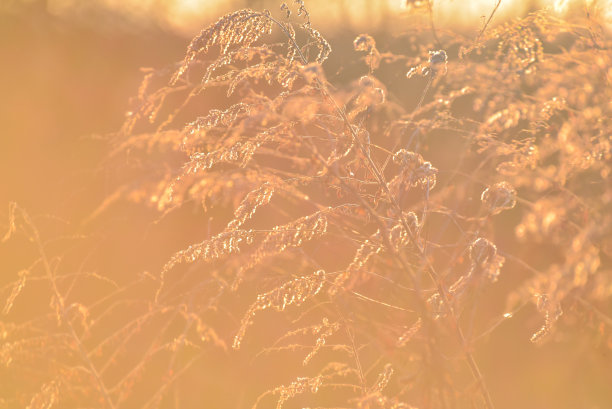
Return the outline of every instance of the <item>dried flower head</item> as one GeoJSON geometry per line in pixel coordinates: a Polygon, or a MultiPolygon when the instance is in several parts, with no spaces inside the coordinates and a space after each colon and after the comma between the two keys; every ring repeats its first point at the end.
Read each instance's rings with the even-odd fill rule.
{"type": "Polygon", "coordinates": [[[423,163],[423,159],[421,155],[417,153],[409,151],[405,149],[401,149],[394,153],[393,160],[403,168],[415,169],[423,163]]]}
{"type": "Polygon", "coordinates": [[[370,35],[366,34],[361,34],[354,39],[353,46],[355,51],[362,51],[369,52],[376,47],[375,41],[370,35]]]}
{"type": "Polygon", "coordinates": [[[400,173],[390,181],[388,185],[390,190],[396,194],[403,192],[406,188],[420,186],[429,189],[433,189],[436,183],[438,171],[430,162],[424,160],[420,154],[403,149],[401,149],[394,154],[393,159],[400,167],[400,173]]]}
{"type": "Polygon", "coordinates": [[[497,253],[497,249],[495,245],[488,240],[484,238],[478,238],[471,244],[470,249],[470,258],[474,264],[482,266],[486,264],[495,257],[497,253]]]}
{"type": "Polygon", "coordinates": [[[436,51],[429,51],[429,57],[427,63],[422,63],[412,67],[406,74],[406,78],[411,78],[417,75],[424,76],[431,76],[431,79],[439,73],[443,75],[447,74],[447,55],[446,51],[442,50],[438,50],[436,51]]]}
{"type": "Polygon", "coordinates": [[[384,86],[380,81],[373,77],[369,75],[365,76],[362,76],[359,81],[360,91],[359,97],[357,99],[356,103],[360,106],[367,106],[380,104],[385,102],[386,92],[384,86]]]}
{"type": "Polygon", "coordinates": [[[324,73],[321,64],[314,62],[308,64],[304,66],[300,69],[301,74],[308,84],[314,85],[318,82],[324,82],[324,73]]]}
{"type": "Polygon", "coordinates": [[[366,34],[361,34],[356,37],[353,43],[354,49],[356,51],[360,51],[368,53],[365,58],[365,61],[369,68],[371,72],[379,67],[381,60],[381,56],[379,52],[376,47],[376,42],[370,35],[366,34]]]}
{"type": "Polygon", "coordinates": [[[559,319],[563,313],[560,303],[548,294],[542,294],[538,293],[534,295],[536,299],[536,306],[539,312],[544,315],[544,324],[531,336],[530,341],[534,343],[541,343],[551,332],[555,324],[559,319]]]}
{"type": "Polygon", "coordinates": [[[445,50],[438,50],[436,51],[429,51],[429,68],[432,74],[437,74],[441,69],[443,74],[446,74],[447,70],[447,54],[445,50]]]}
{"type": "Polygon", "coordinates": [[[516,191],[513,186],[505,182],[499,182],[489,187],[482,192],[481,200],[490,214],[494,215],[506,210],[512,209],[516,203],[516,191]]]}
{"type": "Polygon", "coordinates": [[[469,254],[472,265],[472,273],[480,273],[490,281],[495,282],[499,276],[501,268],[505,262],[505,258],[497,254],[497,247],[487,239],[483,238],[477,238],[471,245],[469,249],[469,254]]]}
{"type": "Polygon", "coordinates": [[[408,245],[417,234],[420,227],[418,216],[412,210],[407,212],[403,212],[403,217],[407,224],[409,231],[406,231],[404,223],[400,222],[391,228],[389,232],[389,239],[391,244],[398,250],[408,245]]]}
{"type": "Polygon", "coordinates": [[[429,63],[433,65],[441,64],[445,64],[447,61],[447,55],[445,50],[438,50],[436,51],[429,51],[429,63]]]}

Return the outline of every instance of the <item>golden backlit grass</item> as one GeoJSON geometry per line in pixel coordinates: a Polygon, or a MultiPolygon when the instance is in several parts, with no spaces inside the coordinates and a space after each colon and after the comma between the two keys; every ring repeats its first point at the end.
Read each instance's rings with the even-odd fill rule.
{"type": "Polygon", "coordinates": [[[272,12],[242,9],[223,16],[191,39],[182,61],[145,71],[121,130],[107,137],[108,154],[96,170],[104,175],[107,195],[76,227],[50,216],[34,217],[16,202],[9,203],[7,232],[1,243],[23,252],[22,266],[1,289],[0,352],[0,403],[7,407],[52,408],[242,407],[411,408],[544,408],[605,407],[611,405],[612,294],[611,255],[612,72],[609,36],[592,1],[584,14],[563,20],[545,8],[502,24],[494,24],[495,3],[480,28],[467,35],[437,26],[430,2],[408,2],[407,30],[379,39],[363,32],[351,42],[328,42],[300,0],[272,12]],[[333,71],[327,65],[337,51],[345,56],[333,71]]]}

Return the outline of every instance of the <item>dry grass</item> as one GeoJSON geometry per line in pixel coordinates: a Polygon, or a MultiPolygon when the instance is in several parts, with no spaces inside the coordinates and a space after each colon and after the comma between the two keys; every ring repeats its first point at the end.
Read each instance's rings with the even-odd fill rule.
{"type": "MultiPolygon", "coordinates": [[[[157,212],[154,225],[170,225],[179,218],[191,225],[148,252],[168,258],[156,271],[135,272],[128,278],[103,271],[88,272],[65,260],[65,249],[55,245],[59,235],[44,238],[35,220],[14,202],[9,208],[9,229],[3,241],[29,239],[33,261],[0,291],[4,314],[0,323],[0,402],[7,407],[49,408],[94,407],[116,408],[181,407],[504,408],[512,405],[508,373],[539,370],[527,360],[503,356],[507,353],[543,354],[579,348],[584,359],[597,361],[589,378],[568,386],[572,401],[556,401],[555,407],[605,407],[612,404],[612,393],[602,386],[611,375],[612,217],[612,69],[609,36],[598,23],[595,2],[587,18],[563,21],[543,10],[495,27],[492,12],[479,32],[469,37],[434,27],[429,2],[410,2],[410,20],[421,23],[388,45],[364,33],[353,41],[355,63],[334,84],[324,67],[332,47],[312,24],[305,5],[298,0],[273,13],[245,9],[224,16],[190,41],[184,60],[166,68],[147,72],[122,129],[110,138],[111,151],[104,168],[119,169],[113,183],[117,190],[91,216],[103,223],[117,204],[128,201],[157,212]],[[42,299],[44,305],[14,315],[13,306],[42,299]],[[420,93],[405,93],[408,83],[420,93]]],[[[553,376],[554,368],[532,376],[553,376]]],[[[549,407],[524,396],[535,407],[549,407]]]]}

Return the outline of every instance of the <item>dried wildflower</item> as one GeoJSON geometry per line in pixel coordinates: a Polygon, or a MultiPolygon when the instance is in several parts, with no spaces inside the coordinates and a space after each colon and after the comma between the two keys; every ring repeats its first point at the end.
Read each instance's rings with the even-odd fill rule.
{"type": "Polygon", "coordinates": [[[554,300],[548,294],[536,294],[537,303],[536,303],[538,311],[544,314],[544,323],[541,328],[532,335],[530,339],[532,343],[540,343],[547,335],[551,333],[553,326],[558,320],[563,313],[560,303],[554,300]]]}
{"type": "Polygon", "coordinates": [[[401,220],[389,230],[389,240],[392,246],[398,250],[409,245],[414,237],[416,236],[420,227],[418,216],[412,210],[407,212],[403,212],[403,220],[406,221],[409,231],[406,231],[404,224],[401,220]]]}
{"type": "Polygon", "coordinates": [[[285,11],[287,20],[291,15],[291,11],[289,7],[286,3],[282,3],[280,7],[281,12],[282,11],[285,11]]]}
{"type": "Polygon", "coordinates": [[[427,189],[432,189],[435,187],[438,170],[432,166],[430,162],[425,161],[420,154],[402,149],[394,153],[393,160],[400,165],[400,173],[391,180],[388,184],[389,190],[396,195],[400,195],[406,190],[411,187],[421,186],[427,189]]]}
{"type": "Polygon", "coordinates": [[[384,85],[377,79],[371,76],[367,75],[368,76],[362,76],[359,81],[360,91],[359,95],[357,99],[356,104],[363,107],[368,107],[372,105],[380,104],[385,102],[385,97],[386,93],[384,85]]]}
{"type": "Polygon", "coordinates": [[[447,55],[445,50],[438,50],[436,51],[429,51],[429,62],[433,67],[443,64],[445,65],[447,61],[447,55]]]}
{"type": "Polygon", "coordinates": [[[482,238],[478,238],[471,244],[469,253],[471,261],[477,265],[484,266],[494,258],[497,252],[496,246],[486,239],[482,238]]]}
{"type": "Polygon", "coordinates": [[[469,249],[469,254],[472,265],[472,270],[476,270],[473,272],[479,272],[485,276],[488,280],[492,282],[496,281],[500,273],[501,268],[505,262],[505,258],[497,254],[497,247],[487,239],[481,238],[477,238],[471,245],[469,249]]]}
{"type": "Polygon", "coordinates": [[[415,169],[423,163],[423,159],[420,154],[414,152],[408,151],[405,149],[401,149],[393,154],[393,161],[399,164],[403,168],[415,169]]]}
{"type": "Polygon", "coordinates": [[[322,68],[320,63],[313,62],[304,66],[300,70],[301,74],[308,84],[312,85],[316,85],[319,83],[325,82],[324,72],[322,68]]]}
{"type": "Polygon", "coordinates": [[[440,73],[444,76],[447,72],[447,56],[446,51],[442,50],[435,51],[429,51],[429,56],[427,64],[421,64],[411,68],[406,75],[407,78],[411,78],[416,75],[427,76],[431,75],[433,79],[433,77],[440,73]]]}
{"type": "Polygon", "coordinates": [[[499,182],[485,189],[482,193],[481,200],[491,215],[499,214],[504,210],[512,209],[516,203],[516,190],[511,185],[506,182],[499,182]]]}
{"type": "Polygon", "coordinates": [[[424,187],[428,189],[432,189],[436,184],[438,169],[432,166],[430,162],[424,162],[420,167],[416,169],[414,173],[414,177],[419,184],[424,187]]]}
{"type": "Polygon", "coordinates": [[[301,25],[300,27],[306,31],[316,47],[318,51],[315,61],[321,65],[328,57],[332,50],[331,46],[318,30],[314,29],[308,22],[301,25]]]}
{"type": "Polygon", "coordinates": [[[376,46],[375,40],[371,36],[367,34],[359,34],[353,42],[353,46],[355,51],[360,51],[371,52],[376,46]]]}
{"type": "Polygon", "coordinates": [[[441,72],[444,76],[447,72],[447,56],[446,51],[442,50],[435,51],[429,51],[429,68],[433,76],[441,72]]]}
{"type": "MultiPolygon", "coordinates": [[[[26,297],[45,293],[40,315],[15,313],[0,323],[0,363],[19,388],[0,398],[0,406],[103,405],[107,407],[160,407],[174,390],[188,391],[193,367],[230,340],[244,351],[216,356],[214,368],[251,358],[260,343],[240,344],[264,309],[277,318],[270,333],[258,332],[265,349],[289,359],[281,372],[265,375],[285,379],[263,395],[274,398],[253,407],[349,407],[361,409],[409,409],[400,399],[410,399],[433,409],[478,406],[487,390],[472,353],[495,327],[490,317],[506,318],[527,302],[535,301],[544,322],[531,338],[536,342],[552,332],[564,305],[571,307],[571,323],[584,306],[602,347],[606,348],[605,306],[612,292],[609,268],[612,193],[610,189],[612,110],[610,95],[612,76],[608,39],[598,35],[594,1],[588,0],[589,26],[535,14],[488,31],[486,23],[475,40],[453,35],[450,26],[434,40],[466,53],[450,81],[439,81],[451,57],[445,50],[426,52],[432,41],[431,29],[410,26],[401,55],[385,52],[385,85],[371,74],[382,58],[372,37],[364,33],[353,41],[356,57],[369,64],[369,74],[351,81],[353,63],[339,68],[336,84],[328,84],[321,64],[331,48],[312,26],[302,0],[284,2],[280,22],[270,15],[247,10],[230,14],[194,38],[183,61],[162,70],[147,70],[112,156],[131,172],[108,172],[123,179],[101,208],[125,199],[156,207],[163,215],[150,231],[160,253],[173,252],[180,235],[199,235],[207,239],[173,255],[160,276],[131,270],[156,260],[138,256],[141,245],[124,249],[139,263],[120,266],[132,272],[105,294],[90,292],[89,274],[76,269],[78,261],[51,236],[58,224],[45,216],[41,240],[13,204],[9,207],[8,236],[16,235],[7,252],[29,239],[42,249],[24,272],[0,289],[3,310],[30,305],[26,297]],[[502,239],[516,270],[526,269],[496,286],[496,296],[514,287],[508,307],[497,311],[486,286],[497,278],[505,261],[495,242],[502,239]],[[386,87],[398,87],[396,68],[416,64],[409,75],[426,76],[409,87],[425,85],[415,110],[411,98],[387,98],[386,87]],[[253,288],[262,288],[236,327],[226,320],[253,288]],[[501,212],[515,206],[519,188],[525,200],[516,237],[509,234],[518,212],[501,212]],[[195,263],[169,278],[163,274],[178,263],[195,263]],[[285,40],[263,43],[272,25],[285,40]],[[474,186],[485,182],[480,203],[473,203],[474,186]],[[152,285],[164,290],[162,299],[147,296],[152,285]],[[445,185],[435,187],[438,171],[432,163],[439,165],[445,185]],[[151,400],[139,391],[157,389],[151,400]],[[250,284],[229,295],[246,278],[250,284]],[[327,393],[311,395],[324,386],[327,393]],[[465,378],[469,366],[474,380],[465,378]],[[507,182],[495,183],[501,173],[507,182]]],[[[239,397],[251,395],[251,386],[230,379],[221,386],[242,390],[220,403],[230,407],[250,405],[239,397]]],[[[406,7],[427,9],[434,23],[433,1],[405,0],[406,7]]],[[[266,369],[257,353],[254,370],[266,369]]],[[[528,314],[515,314],[517,320],[529,320],[528,314]]],[[[500,337],[489,337],[494,350],[500,337]]]]}
{"type": "Polygon", "coordinates": [[[306,20],[306,24],[310,24],[310,15],[307,9],[303,0],[294,0],[294,2],[298,7],[297,15],[302,17],[306,20]]]}
{"type": "Polygon", "coordinates": [[[375,42],[373,38],[366,34],[362,34],[354,40],[354,49],[357,51],[364,51],[367,53],[365,57],[365,61],[369,68],[370,73],[371,73],[380,66],[381,58],[380,52],[377,50],[375,42]]]}

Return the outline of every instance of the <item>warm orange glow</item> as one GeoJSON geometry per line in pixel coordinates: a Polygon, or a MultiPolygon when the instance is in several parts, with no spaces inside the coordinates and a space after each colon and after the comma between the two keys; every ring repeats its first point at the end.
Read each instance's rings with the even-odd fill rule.
{"type": "Polygon", "coordinates": [[[287,6],[276,0],[0,0],[0,408],[57,409],[345,408],[350,409],[612,409],[612,129],[612,0],[501,0],[417,0],[287,0],[287,6]]]}
{"type": "MultiPolygon", "coordinates": [[[[217,16],[234,9],[246,6],[239,0],[94,0],[85,3],[79,0],[49,0],[47,4],[50,12],[57,15],[71,14],[80,9],[102,5],[106,8],[140,18],[148,16],[157,20],[162,24],[180,33],[192,35],[217,16]]],[[[405,0],[385,0],[378,2],[367,0],[355,0],[350,2],[317,0],[311,0],[306,3],[311,9],[312,19],[320,24],[337,26],[336,22],[343,21],[342,25],[348,25],[365,29],[372,29],[384,24],[397,24],[395,17],[405,11],[404,4],[405,0]]],[[[612,0],[566,0],[502,0],[496,12],[496,21],[519,17],[528,11],[527,7],[549,8],[560,16],[582,12],[585,4],[599,14],[608,25],[612,25],[612,0]]],[[[436,24],[441,27],[477,27],[491,12],[496,2],[495,0],[474,0],[466,1],[436,0],[433,9],[436,24]]],[[[278,8],[277,2],[266,0],[264,5],[273,10],[278,8]]]]}

